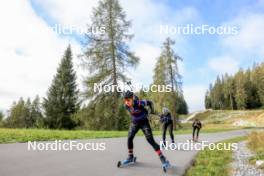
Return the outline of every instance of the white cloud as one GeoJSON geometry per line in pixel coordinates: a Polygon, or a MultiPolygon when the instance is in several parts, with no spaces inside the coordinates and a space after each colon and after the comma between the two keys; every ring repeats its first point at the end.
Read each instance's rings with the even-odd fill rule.
{"type": "Polygon", "coordinates": [[[183,86],[184,90],[184,96],[189,107],[189,112],[194,112],[196,111],[205,109],[204,106],[204,101],[205,93],[207,89],[207,87],[203,85],[185,85],[183,86]]]}
{"type": "Polygon", "coordinates": [[[9,108],[12,102],[16,100],[20,97],[33,97],[37,94],[44,96],[50,84],[59,62],[67,45],[71,42],[73,50],[77,51],[79,47],[75,42],[68,39],[62,39],[52,32],[47,30],[48,26],[41,18],[36,15],[30,5],[29,1],[23,1],[17,0],[15,1],[7,1],[0,6],[0,19],[1,23],[0,34],[0,63],[1,61],[0,70],[0,78],[2,83],[0,87],[0,108],[5,109],[9,108]]]}
{"type": "Polygon", "coordinates": [[[217,73],[218,74],[226,74],[224,73],[232,74],[236,72],[239,68],[239,62],[229,56],[224,56],[222,57],[218,57],[210,59],[208,64],[210,69],[211,69],[217,73]]]}
{"type": "Polygon", "coordinates": [[[44,0],[46,1],[40,0],[34,0],[34,3],[41,6],[48,14],[49,15],[58,22],[63,25],[69,25],[81,27],[79,26],[85,26],[90,20],[93,8],[94,7],[98,4],[98,0],[44,0]]]}
{"type": "Polygon", "coordinates": [[[176,40],[176,45],[180,47],[183,41],[184,43],[184,37],[180,35],[176,35],[160,33],[160,25],[176,26],[177,25],[184,24],[192,22],[193,23],[199,20],[199,13],[195,8],[191,7],[185,7],[177,10],[173,10],[162,1],[140,0],[135,0],[131,1],[121,0],[121,4],[124,8],[127,14],[128,19],[132,19],[132,30],[135,34],[135,41],[138,42],[143,42],[143,43],[147,42],[153,45],[161,45],[165,38],[169,36],[176,40]]]}
{"type": "Polygon", "coordinates": [[[257,13],[251,12],[249,12],[245,14],[242,14],[238,16],[232,20],[227,22],[228,25],[237,26],[238,26],[239,30],[238,35],[229,36],[222,39],[221,42],[224,49],[225,49],[232,54],[237,56],[241,58],[242,59],[252,59],[250,58],[244,58],[245,56],[252,55],[263,55],[264,53],[264,37],[263,33],[264,23],[264,14],[257,13]]]}
{"type": "Polygon", "coordinates": [[[263,60],[264,48],[264,37],[263,33],[264,23],[264,14],[253,11],[257,8],[256,4],[263,5],[260,1],[247,8],[241,9],[241,13],[229,20],[223,23],[223,25],[230,26],[235,26],[239,29],[237,35],[231,35],[220,38],[220,48],[223,52],[222,56],[218,56],[209,59],[208,64],[209,68],[214,71],[218,74],[222,74],[227,73],[232,74],[236,72],[240,67],[248,67],[252,66],[254,62],[259,62],[263,60]]]}
{"type": "Polygon", "coordinates": [[[133,78],[133,82],[136,82],[142,84],[148,85],[151,83],[153,74],[153,70],[156,62],[156,58],[160,55],[160,48],[153,46],[146,43],[145,44],[141,44],[136,47],[135,50],[136,55],[141,58],[140,62],[137,68],[135,69],[129,69],[128,77],[133,78]]]}

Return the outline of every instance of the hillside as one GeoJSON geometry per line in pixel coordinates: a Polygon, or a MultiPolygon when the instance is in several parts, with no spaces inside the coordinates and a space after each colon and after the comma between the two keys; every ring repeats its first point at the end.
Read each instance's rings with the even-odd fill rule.
{"type": "Polygon", "coordinates": [[[189,118],[187,116],[187,119],[191,119],[186,122],[191,122],[193,118],[197,118],[200,119],[203,123],[208,125],[211,124],[217,124],[225,126],[242,127],[264,127],[264,110],[214,110],[210,110],[202,112],[196,114],[195,116],[191,115],[189,116],[192,116],[192,119],[189,118]]]}

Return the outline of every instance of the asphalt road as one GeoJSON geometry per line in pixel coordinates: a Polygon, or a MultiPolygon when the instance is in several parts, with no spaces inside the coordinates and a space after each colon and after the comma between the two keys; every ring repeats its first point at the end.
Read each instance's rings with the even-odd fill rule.
{"type": "MultiPolygon", "coordinates": [[[[82,144],[93,143],[105,143],[105,151],[88,151],[84,150],[80,151],[76,150],[68,151],[38,151],[28,150],[28,143],[2,144],[0,146],[0,176],[159,176],[164,175],[159,159],[151,147],[147,142],[144,137],[136,137],[134,141],[134,152],[137,157],[138,162],[134,165],[126,168],[116,168],[117,160],[121,160],[127,158],[126,138],[97,139],[85,140],[76,140],[82,144]]],[[[170,151],[164,151],[164,153],[173,166],[166,175],[183,175],[192,162],[198,151],[168,150],[170,151]]],[[[201,134],[201,141],[215,142],[247,134],[248,130],[240,130],[235,131],[201,134]]],[[[189,135],[176,135],[176,143],[185,142],[192,137],[189,135]]],[[[156,137],[156,141],[159,143],[160,137],[156,137]]],[[[65,141],[64,142],[69,143],[69,141],[65,141]]],[[[48,142],[44,142],[45,145],[48,142]]]]}

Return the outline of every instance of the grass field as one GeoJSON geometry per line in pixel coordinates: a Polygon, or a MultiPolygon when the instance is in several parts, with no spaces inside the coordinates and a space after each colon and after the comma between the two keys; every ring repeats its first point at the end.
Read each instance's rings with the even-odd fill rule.
{"type": "MultiPolygon", "coordinates": [[[[254,132],[250,134],[248,138],[248,147],[257,154],[256,155],[256,156],[251,158],[250,160],[251,164],[255,164],[257,160],[264,160],[264,132],[254,132]]],[[[260,168],[264,170],[264,164],[260,165],[262,166],[259,166],[260,168]]]]}
{"type": "MultiPolygon", "coordinates": [[[[65,130],[59,130],[37,129],[16,129],[0,128],[0,143],[12,143],[17,142],[38,141],[56,140],[71,139],[82,139],[103,138],[122,137],[126,137],[128,132],[126,131],[98,131],[76,130],[71,130],[73,131],[65,130]]],[[[210,128],[206,128],[202,129],[202,132],[206,133],[210,133],[223,131],[234,130],[234,128],[222,128],[208,127],[210,128]]],[[[186,128],[179,130],[175,131],[175,134],[190,134],[191,136],[191,129],[187,128],[186,128]]],[[[153,133],[156,135],[161,135],[161,131],[154,131],[153,133]]],[[[144,135],[141,131],[137,134],[140,135],[144,135]]]]}
{"type": "MultiPolygon", "coordinates": [[[[204,150],[200,152],[199,152],[194,162],[194,165],[187,171],[186,176],[228,176],[231,172],[230,164],[232,161],[232,151],[230,150],[209,150],[208,148],[204,150]]],[[[225,144],[231,143],[235,143],[246,139],[246,137],[239,137],[235,138],[223,141],[220,143],[227,143],[225,144]]]]}

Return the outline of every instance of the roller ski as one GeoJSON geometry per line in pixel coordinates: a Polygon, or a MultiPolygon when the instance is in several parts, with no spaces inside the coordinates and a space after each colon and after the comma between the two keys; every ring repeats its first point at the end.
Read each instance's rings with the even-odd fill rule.
{"type": "Polygon", "coordinates": [[[194,141],[192,142],[199,143],[201,142],[197,139],[199,138],[196,138],[192,140],[194,141]]]}
{"type": "Polygon", "coordinates": [[[126,160],[122,161],[118,161],[117,166],[119,168],[124,167],[135,164],[136,162],[136,157],[128,157],[126,160]]]}
{"type": "Polygon", "coordinates": [[[199,143],[200,141],[197,139],[191,139],[187,140],[187,141],[195,143],[199,143]]]}
{"type": "Polygon", "coordinates": [[[168,160],[165,160],[167,159],[163,156],[160,156],[160,159],[162,163],[162,168],[165,173],[167,172],[167,170],[171,168],[171,166],[168,160]]]}

